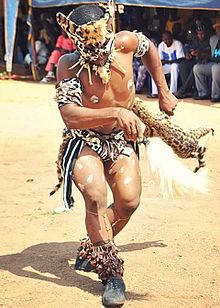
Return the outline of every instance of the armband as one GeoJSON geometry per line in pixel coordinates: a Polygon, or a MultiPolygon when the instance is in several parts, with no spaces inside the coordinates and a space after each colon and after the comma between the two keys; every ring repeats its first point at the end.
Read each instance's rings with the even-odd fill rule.
{"type": "Polygon", "coordinates": [[[55,100],[57,103],[59,108],[67,104],[71,104],[73,103],[82,106],[82,86],[81,81],[77,78],[72,78],[70,79],[64,79],[57,84],[56,87],[56,93],[55,100]]]}
{"type": "Polygon", "coordinates": [[[138,40],[138,45],[136,51],[134,55],[134,57],[141,57],[143,56],[148,52],[149,48],[149,41],[145,35],[141,32],[135,32],[134,30],[134,34],[137,36],[138,40]]]}

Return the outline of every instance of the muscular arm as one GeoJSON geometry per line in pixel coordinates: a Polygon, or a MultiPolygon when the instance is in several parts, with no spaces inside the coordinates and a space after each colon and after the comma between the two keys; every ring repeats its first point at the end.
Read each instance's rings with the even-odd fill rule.
{"type": "MultiPolygon", "coordinates": [[[[114,107],[95,109],[84,107],[78,105],[73,103],[63,105],[60,109],[60,112],[63,120],[67,128],[74,129],[79,129],[94,128],[102,125],[106,125],[113,124],[117,118],[117,114],[119,110],[118,108],[114,107]]],[[[66,55],[61,58],[58,64],[57,71],[57,79],[58,83],[63,80],[73,78],[75,77],[73,70],[67,69],[74,64],[78,59],[77,53],[70,55],[66,55]]]]}
{"type": "MultiPolygon", "coordinates": [[[[148,51],[142,56],[142,62],[146,67],[153,78],[158,89],[159,105],[160,109],[167,113],[169,115],[173,115],[173,111],[177,104],[177,100],[175,96],[169,91],[164,74],[162,64],[157,50],[154,44],[148,39],[149,45],[148,51]]],[[[139,44],[140,44],[138,36],[134,33],[127,31],[123,31],[118,34],[118,49],[121,45],[125,53],[132,52],[136,54],[139,44]]]]}
{"type": "Polygon", "coordinates": [[[117,115],[119,111],[119,108],[115,107],[111,107],[98,109],[94,109],[85,107],[81,107],[74,104],[67,104],[60,108],[61,115],[64,122],[68,129],[86,129],[90,128],[90,129],[98,127],[104,125],[110,125],[114,123],[117,119],[118,117],[117,115]]]}
{"type": "Polygon", "coordinates": [[[90,129],[110,124],[115,123],[124,131],[126,140],[136,141],[138,137],[141,141],[143,138],[142,130],[139,118],[132,112],[124,108],[116,107],[112,107],[97,109],[82,107],[78,106],[74,104],[67,104],[60,108],[61,115],[66,126],[70,129],[90,129]]]}
{"type": "Polygon", "coordinates": [[[158,54],[158,52],[155,46],[151,41],[150,44],[149,51],[142,57],[142,61],[149,71],[149,72],[154,80],[157,87],[158,88],[159,104],[160,109],[167,113],[169,115],[173,115],[173,111],[175,108],[177,104],[177,100],[175,96],[169,91],[164,74],[162,64],[158,54]]]}
{"type": "Polygon", "coordinates": [[[142,61],[149,71],[149,72],[153,78],[157,86],[159,92],[165,90],[166,92],[168,88],[167,86],[166,79],[165,79],[161,61],[159,57],[158,52],[154,44],[150,41],[150,44],[149,51],[142,57],[142,61]]]}
{"type": "MultiPolygon", "coordinates": [[[[66,125],[68,129],[90,129],[105,125],[110,125],[115,123],[124,131],[126,139],[135,141],[139,138],[142,139],[142,131],[140,121],[138,117],[132,112],[124,108],[116,107],[109,107],[96,109],[84,107],[79,106],[73,102],[64,104],[60,109],[60,112],[63,120],[66,125]]],[[[72,70],[68,70],[69,67],[73,65],[73,63],[77,61],[77,57],[75,53],[75,55],[66,55],[61,58],[58,64],[57,73],[57,79],[58,83],[65,79],[75,78],[75,76],[72,70]],[[72,57],[76,57],[75,59],[72,57]]]]}

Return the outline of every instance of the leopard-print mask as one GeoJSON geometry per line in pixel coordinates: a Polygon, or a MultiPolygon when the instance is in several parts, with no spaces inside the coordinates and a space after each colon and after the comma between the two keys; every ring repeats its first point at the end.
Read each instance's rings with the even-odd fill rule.
{"type": "Polygon", "coordinates": [[[93,45],[96,47],[104,44],[109,37],[112,30],[109,26],[109,21],[113,18],[114,14],[114,3],[110,0],[107,7],[105,11],[104,17],[96,21],[92,21],[87,23],[83,25],[77,25],[69,18],[71,13],[67,16],[66,16],[60,12],[56,14],[57,22],[61,27],[68,35],[74,42],[77,45],[78,42],[80,42],[80,48],[82,44],[85,46],[89,45],[93,45]]]}

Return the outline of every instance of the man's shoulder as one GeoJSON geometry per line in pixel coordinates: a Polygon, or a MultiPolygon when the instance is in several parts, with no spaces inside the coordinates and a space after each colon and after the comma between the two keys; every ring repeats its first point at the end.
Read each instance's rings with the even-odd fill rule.
{"type": "Polygon", "coordinates": [[[121,30],[123,31],[120,31],[116,33],[116,37],[117,39],[120,38],[128,39],[134,35],[134,32],[126,30],[121,30]]]}
{"type": "Polygon", "coordinates": [[[179,40],[174,39],[173,42],[174,45],[180,47],[184,46],[183,45],[183,43],[179,40]]]}
{"type": "Polygon", "coordinates": [[[65,66],[69,67],[73,65],[78,61],[79,57],[79,53],[77,51],[73,51],[75,52],[68,54],[64,54],[59,60],[58,66],[61,67],[67,67],[65,66]]]}
{"type": "Polygon", "coordinates": [[[168,48],[166,44],[162,41],[158,44],[158,49],[167,49],[168,48]]]}
{"type": "Polygon", "coordinates": [[[79,59],[79,55],[77,51],[74,52],[70,54],[67,54],[63,55],[59,60],[57,68],[57,78],[58,82],[63,79],[66,78],[71,78],[75,76],[75,74],[73,70],[69,70],[69,68],[73,66],[78,60],[79,59]]]}
{"type": "Polygon", "coordinates": [[[209,43],[212,51],[212,55],[214,53],[214,49],[215,49],[219,41],[219,36],[217,35],[212,35],[210,38],[210,42],[209,43]]]}
{"type": "Polygon", "coordinates": [[[125,30],[118,32],[115,37],[115,43],[116,49],[121,48],[122,48],[122,52],[128,52],[136,50],[136,49],[138,42],[137,36],[136,36],[134,32],[129,31],[125,30]]]}
{"type": "Polygon", "coordinates": [[[215,34],[211,36],[209,40],[211,41],[209,42],[214,42],[218,40],[219,40],[219,36],[215,34]]]}

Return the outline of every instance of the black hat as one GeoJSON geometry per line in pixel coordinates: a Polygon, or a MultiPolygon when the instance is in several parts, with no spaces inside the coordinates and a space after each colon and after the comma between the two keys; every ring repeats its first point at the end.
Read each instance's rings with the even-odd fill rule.
{"type": "Polygon", "coordinates": [[[100,6],[96,5],[81,5],[72,11],[68,16],[70,20],[74,22],[74,24],[78,26],[92,22],[98,21],[100,19],[104,17],[104,11],[100,6]]]}

